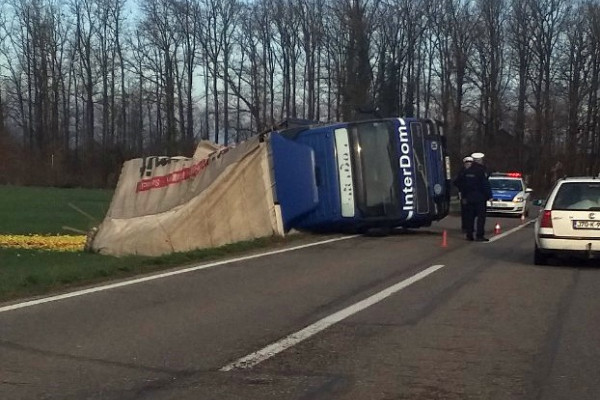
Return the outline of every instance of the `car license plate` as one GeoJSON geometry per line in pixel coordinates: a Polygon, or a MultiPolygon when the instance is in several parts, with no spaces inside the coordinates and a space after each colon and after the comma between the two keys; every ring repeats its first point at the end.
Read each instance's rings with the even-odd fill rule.
{"type": "Polygon", "coordinates": [[[499,201],[493,201],[488,203],[490,207],[502,208],[509,207],[510,205],[506,203],[499,201]]]}
{"type": "Polygon", "coordinates": [[[576,229],[600,229],[600,219],[599,221],[591,220],[573,220],[573,228],[576,229]]]}

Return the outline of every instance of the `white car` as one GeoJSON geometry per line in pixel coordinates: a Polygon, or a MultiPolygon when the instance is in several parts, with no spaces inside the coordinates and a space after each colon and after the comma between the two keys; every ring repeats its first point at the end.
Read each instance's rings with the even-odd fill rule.
{"type": "Polygon", "coordinates": [[[517,172],[510,172],[506,173],[494,173],[489,177],[489,181],[492,191],[493,199],[487,202],[487,214],[499,214],[510,215],[519,217],[523,216],[525,217],[529,216],[531,205],[531,197],[532,189],[526,186],[521,174],[517,172]]]}
{"type": "Polygon", "coordinates": [[[548,263],[549,257],[556,255],[571,255],[586,258],[591,258],[600,255],[600,177],[568,177],[559,180],[552,189],[546,200],[541,203],[543,208],[535,222],[534,232],[535,236],[534,263],[538,265],[544,265],[548,263]]]}

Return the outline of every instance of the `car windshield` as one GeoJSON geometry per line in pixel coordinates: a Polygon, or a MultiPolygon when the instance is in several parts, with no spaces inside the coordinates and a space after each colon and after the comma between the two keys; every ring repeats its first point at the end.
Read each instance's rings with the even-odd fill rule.
{"type": "Polygon", "coordinates": [[[523,191],[523,185],[521,179],[516,179],[492,178],[489,179],[490,185],[492,190],[500,190],[519,191],[523,191]]]}
{"type": "Polygon", "coordinates": [[[574,182],[562,184],[557,193],[552,206],[552,210],[600,210],[600,183],[574,182]]]}

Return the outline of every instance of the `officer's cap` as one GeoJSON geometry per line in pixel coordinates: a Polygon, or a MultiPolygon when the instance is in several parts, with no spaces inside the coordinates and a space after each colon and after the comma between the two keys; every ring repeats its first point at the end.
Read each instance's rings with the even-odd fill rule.
{"type": "Polygon", "coordinates": [[[476,153],[472,153],[471,156],[474,160],[479,160],[484,158],[484,153],[478,152],[474,152],[476,153]]]}
{"type": "Polygon", "coordinates": [[[469,156],[465,156],[467,157],[464,157],[462,161],[463,161],[463,163],[469,162],[473,162],[473,157],[469,156]]]}

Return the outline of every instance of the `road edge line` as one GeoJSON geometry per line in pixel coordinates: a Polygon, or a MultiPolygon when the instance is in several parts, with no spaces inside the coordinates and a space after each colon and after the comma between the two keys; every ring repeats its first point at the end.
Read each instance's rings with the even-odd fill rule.
{"type": "Polygon", "coordinates": [[[526,222],[500,234],[494,236],[490,238],[488,243],[490,243],[500,239],[525,227],[535,222],[535,220],[531,220],[527,222],[526,222]]]}
{"type": "Polygon", "coordinates": [[[62,294],[45,297],[0,307],[0,313],[6,312],[70,298],[127,286],[195,271],[222,265],[234,263],[297,250],[353,238],[361,235],[350,235],[296,246],[284,249],[275,250],[266,252],[224,260],[179,269],[168,272],[160,273],[140,278],[131,279],[116,283],[97,286],[86,289],[78,290],[62,294]]]}

